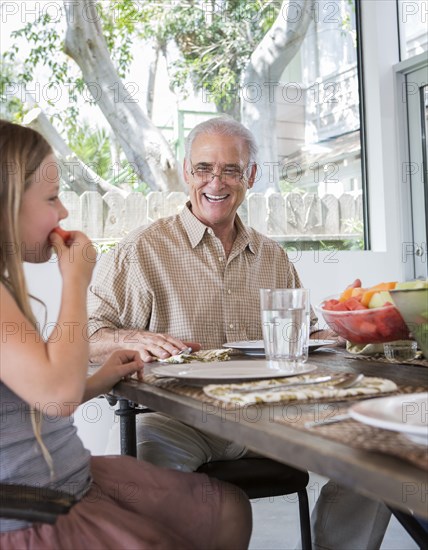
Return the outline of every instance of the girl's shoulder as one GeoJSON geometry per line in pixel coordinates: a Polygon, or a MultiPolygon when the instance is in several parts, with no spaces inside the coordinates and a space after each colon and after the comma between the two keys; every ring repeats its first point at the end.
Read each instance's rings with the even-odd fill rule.
{"type": "Polygon", "coordinates": [[[5,283],[2,280],[0,283],[0,304],[1,302],[0,313],[1,317],[6,320],[6,319],[11,312],[17,312],[21,313],[18,307],[15,299],[11,291],[5,283]]]}
{"type": "Polygon", "coordinates": [[[2,281],[0,281],[0,304],[1,302],[0,315],[3,311],[4,313],[4,308],[7,308],[14,303],[16,307],[16,303],[15,300],[11,291],[6,284],[2,281]]]}

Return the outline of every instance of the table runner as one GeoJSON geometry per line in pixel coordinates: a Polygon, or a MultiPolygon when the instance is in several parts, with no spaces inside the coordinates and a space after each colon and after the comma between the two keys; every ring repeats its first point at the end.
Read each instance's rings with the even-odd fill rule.
{"type": "MultiPolygon", "coordinates": [[[[335,353],[346,359],[356,359],[371,362],[376,362],[385,363],[390,365],[398,363],[393,363],[386,358],[383,353],[379,353],[371,355],[368,355],[351,353],[344,348],[339,346],[327,346],[329,347],[321,348],[317,349],[315,353],[335,353]]],[[[404,365],[415,366],[419,366],[428,367],[428,360],[423,358],[417,358],[407,361],[403,361],[400,363],[404,365]]]]}
{"type": "MultiPolygon", "coordinates": [[[[391,455],[411,463],[424,470],[428,471],[428,451],[424,446],[415,444],[398,433],[366,425],[353,420],[346,420],[336,424],[320,426],[309,428],[304,425],[307,420],[314,420],[314,410],[307,413],[299,413],[298,417],[293,416],[290,420],[287,415],[275,415],[274,422],[282,423],[299,430],[314,432],[320,436],[347,444],[355,448],[391,455]]],[[[209,403],[225,410],[237,410],[243,407],[271,407],[273,404],[254,404],[250,405],[228,404],[212,398],[205,395],[202,387],[187,386],[180,381],[170,378],[157,378],[149,373],[144,373],[144,383],[165,389],[179,395],[187,396],[204,403],[209,403]]],[[[339,414],[345,412],[350,405],[359,398],[349,397],[335,402],[330,399],[310,399],[300,403],[305,405],[317,404],[316,410],[321,419],[323,406],[327,409],[324,415],[332,414],[332,409],[339,414]]],[[[427,386],[403,386],[399,386],[397,391],[386,395],[418,393],[427,391],[427,386]]],[[[295,407],[300,404],[296,401],[291,405],[283,405],[290,407],[295,407]]],[[[382,393],[375,396],[381,397],[382,393]]],[[[321,374],[324,369],[320,369],[321,374]]],[[[364,399],[368,397],[360,396],[364,399]]]]}
{"type": "Polygon", "coordinates": [[[311,384],[304,383],[319,378],[319,374],[313,374],[292,377],[287,379],[272,379],[268,388],[265,380],[236,384],[211,384],[204,386],[203,391],[208,396],[226,403],[238,403],[242,405],[248,405],[256,403],[304,403],[308,401],[339,401],[345,398],[352,398],[373,397],[397,391],[397,385],[389,379],[384,378],[363,376],[361,381],[357,382],[349,388],[339,388],[333,381],[311,384]],[[301,382],[306,385],[294,386],[292,384],[301,382]]]}

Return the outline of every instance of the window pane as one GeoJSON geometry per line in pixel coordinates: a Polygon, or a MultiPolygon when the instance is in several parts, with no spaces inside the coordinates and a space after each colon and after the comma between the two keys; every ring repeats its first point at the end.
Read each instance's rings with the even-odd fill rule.
{"type": "Polygon", "coordinates": [[[309,243],[315,241],[323,246],[346,249],[364,247],[363,206],[363,181],[361,155],[361,133],[356,14],[354,2],[346,0],[326,1],[317,1],[314,21],[309,28],[300,50],[283,75],[284,89],[278,111],[278,136],[281,161],[280,187],[283,192],[293,192],[302,194],[303,206],[300,213],[296,210],[296,234],[285,239],[309,243]]]}
{"type": "Polygon", "coordinates": [[[400,41],[401,51],[401,60],[404,60],[427,51],[428,49],[428,6],[427,2],[419,0],[398,0],[400,41]]]}
{"type": "MultiPolygon", "coordinates": [[[[279,158],[275,155],[269,165],[278,177],[273,178],[275,191],[281,190],[283,195],[257,197],[257,184],[239,212],[249,224],[279,240],[349,248],[363,246],[363,184],[361,145],[361,132],[357,45],[356,7],[360,4],[353,0],[317,0],[312,4],[313,18],[299,51],[285,70],[281,83],[260,81],[264,96],[273,92],[277,102],[276,124],[279,158]]],[[[120,195],[103,194],[94,175],[83,166],[83,177],[77,176],[73,158],[70,170],[64,169],[65,191],[63,199],[71,215],[63,226],[70,228],[82,227],[91,238],[118,239],[139,225],[176,212],[180,201],[184,204],[186,196],[152,194],[146,198],[149,187],[134,175],[116,139],[110,139],[110,126],[94,131],[106,122],[97,116],[90,90],[86,87],[81,96],[74,92],[69,97],[69,107],[78,122],[78,127],[70,131],[74,118],[63,115],[63,107],[41,95],[40,103],[67,142],[71,142],[75,153],[89,166],[95,166],[99,177],[121,188],[120,195]],[[84,180],[84,185],[78,186],[79,179],[84,180]]],[[[192,114],[182,104],[176,114],[176,99],[172,100],[172,116],[159,124],[167,137],[177,141],[177,149],[181,154],[185,132],[204,117],[212,117],[215,104],[208,105],[202,92],[202,102],[192,105],[192,114]]],[[[220,21],[215,23],[214,30],[233,23],[227,19],[226,0],[207,2],[200,0],[190,3],[185,0],[174,2],[205,13],[208,5],[219,12],[220,21]]],[[[250,22],[244,9],[258,10],[255,21],[272,6],[275,18],[283,2],[252,2],[240,1],[229,3],[242,5],[242,21],[250,22]]],[[[28,90],[50,90],[50,82],[46,82],[46,66],[42,72],[35,72],[28,90]]],[[[32,32],[29,39],[33,54],[28,59],[38,58],[40,45],[37,33],[32,32]]],[[[233,80],[230,95],[249,97],[233,80]]],[[[298,11],[285,9],[280,12],[291,22],[298,11]]],[[[169,111],[163,98],[152,93],[164,113],[169,111]]],[[[62,101],[73,88],[73,84],[61,95],[62,101]]],[[[298,42],[303,28],[296,25],[298,42]]],[[[25,88],[29,75],[24,71],[23,84],[25,88]]],[[[169,88],[165,80],[157,89],[169,88]]],[[[62,61],[54,64],[63,73],[62,61]]],[[[76,74],[70,73],[70,82],[74,82],[76,74]]],[[[220,41],[213,33],[213,45],[220,41]]],[[[296,6],[297,2],[289,2],[289,8],[296,6]]],[[[162,69],[167,74],[166,59],[162,69]]],[[[83,84],[79,76],[77,89],[83,84]]],[[[238,107],[233,115],[239,118],[238,107]]],[[[113,85],[115,100],[117,88],[113,85]]]]}

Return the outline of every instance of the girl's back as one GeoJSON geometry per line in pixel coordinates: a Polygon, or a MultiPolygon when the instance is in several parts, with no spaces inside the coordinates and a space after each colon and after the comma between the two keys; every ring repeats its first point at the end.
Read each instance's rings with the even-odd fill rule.
{"type": "MultiPolygon", "coordinates": [[[[59,417],[54,402],[42,417],[42,439],[53,461],[54,479],[51,479],[49,468],[35,439],[30,416],[34,413],[29,406],[6,386],[0,382],[0,439],[1,443],[0,464],[0,482],[4,483],[25,484],[40,488],[40,497],[43,498],[43,487],[59,488],[63,491],[73,494],[79,500],[88,489],[90,484],[89,451],[84,448],[76,433],[72,417],[59,417]]],[[[0,518],[1,527],[0,532],[23,528],[27,526],[26,522],[0,518]]]]}

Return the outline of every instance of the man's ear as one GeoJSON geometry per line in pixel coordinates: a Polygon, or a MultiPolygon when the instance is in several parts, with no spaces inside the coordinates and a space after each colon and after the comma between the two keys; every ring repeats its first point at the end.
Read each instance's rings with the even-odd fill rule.
{"type": "Polygon", "coordinates": [[[253,186],[254,185],[257,173],[257,169],[258,167],[256,163],[254,162],[251,167],[250,175],[249,176],[247,181],[247,185],[248,189],[251,189],[253,186]]]}
{"type": "Polygon", "coordinates": [[[187,169],[187,162],[186,157],[183,161],[183,177],[187,185],[189,183],[188,181],[189,175],[187,169]]]}

